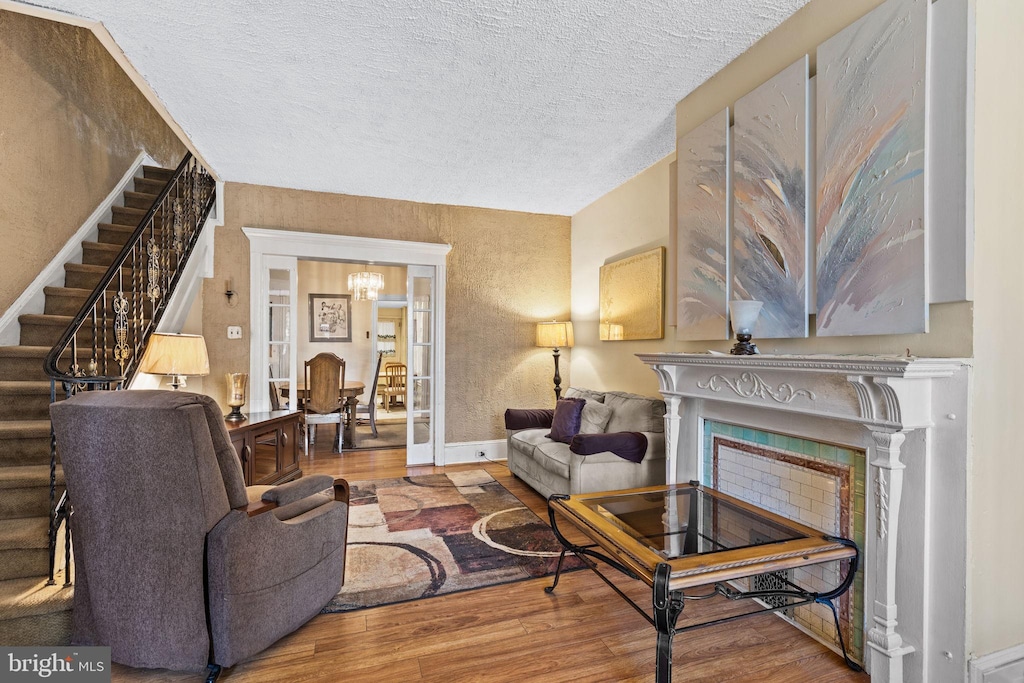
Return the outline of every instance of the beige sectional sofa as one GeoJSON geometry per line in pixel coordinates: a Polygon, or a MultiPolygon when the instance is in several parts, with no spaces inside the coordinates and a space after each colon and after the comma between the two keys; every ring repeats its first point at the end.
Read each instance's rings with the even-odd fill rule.
{"type": "Polygon", "coordinates": [[[565,397],[587,400],[583,410],[580,435],[607,434],[596,439],[587,435],[567,443],[550,439],[552,410],[506,411],[508,465],[513,475],[520,478],[545,497],[555,494],[573,494],[651,486],[665,483],[664,401],[622,392],[599,392],[569,387],[565,397]],[[611,451],[583,455],[576,451],[594,451],[593,445],[621,443],[625,441],[640,448],[627,456],[643,459],[635,463],[611,451]],[[640,432],[646,440],[646,451],[642,451],[643,439],[637,434],[630,435],[625,432],[640,432]]]}

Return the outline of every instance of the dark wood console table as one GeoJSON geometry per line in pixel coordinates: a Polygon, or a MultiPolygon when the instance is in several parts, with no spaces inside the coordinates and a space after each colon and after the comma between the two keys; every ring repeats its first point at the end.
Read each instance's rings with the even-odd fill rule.
{"type": "Polygon", "coordinates": [[[276,485],[302,476],[298,461],[299,426],[301,413],[294,411],[281,410],[275,411],[250,413],[247,420],[239,422],[225,422],[233,445],[241,462],[246,485],[276,485]]]}

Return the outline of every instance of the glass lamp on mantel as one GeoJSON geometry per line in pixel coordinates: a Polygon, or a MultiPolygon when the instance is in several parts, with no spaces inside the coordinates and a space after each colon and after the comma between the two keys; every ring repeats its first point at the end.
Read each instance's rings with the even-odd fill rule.
{"type": "Polygon", "coordinates": [[[751,343],[752,329],[763,306],[763,302],[750,300],[734,300],[729,302],[730,315],[732,326],[737,338],[737,342],[729,352],[733,355],[754,355],[760,353],[756,345],[751,343]]]}

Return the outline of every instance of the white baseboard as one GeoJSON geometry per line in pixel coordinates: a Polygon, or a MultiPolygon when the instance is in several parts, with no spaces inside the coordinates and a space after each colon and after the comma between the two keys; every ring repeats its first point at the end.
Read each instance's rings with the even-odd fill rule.
{"type": "Polygon", "coordinates": [[[445,445],[444,465],[484,462],[488,460],[495,461],[503,461],[507,459],[507,441],[503,439],[494,440],[450,443],[445,445]]]}
{"type": "Polygon", "coordinates": [[[1024,643],[971,660],[969,664],[969,683],[1024,683],[1024,643]]]}
{"type": "Polygon", "coordinates": [[[112,190],[48,264],[0,318],[0,346],[14,346],[20,344],[20,331],[19,316],[26,314],[40,314],[44,312],[45,300],[44,287],[51,286],[59,287],[64,285],[64,264],[69,263],[82,263],[82,241],[96,241],[98,234],[98,223],[111,221],[113,206],[123,206],[123,193],[136,176],[142,176],[142,165],[158,165],[147,153],[141,152],[112,190]]]}

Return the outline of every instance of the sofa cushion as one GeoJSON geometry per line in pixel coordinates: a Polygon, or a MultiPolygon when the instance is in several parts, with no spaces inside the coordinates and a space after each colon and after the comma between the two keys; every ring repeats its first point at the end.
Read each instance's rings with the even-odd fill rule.
{"type": "Polygon", "coordinates": [[[579,455],[586,456],[604,452],[611,452],[624,459],[634,463],[642,462],[646,454],[648,444],[647,437],[641,432],[617,432],[615,433],[593,434],[577,434],[570,443],[570,451],[579,455]]]}
{"type": "Polygon", "coordinates": [[[514,447],[526,455],[532,457],[535,448],[538,444],[552,442],[546,437],[549,431],[548,427],[539,429],[530,429],[519,431],[514,434],[510,437],[514,447]]]}
{"type": "Polygon", "coordinates": [[[547,435],[552,440],[567,443],[579,432],[581,424],[582,414],[586,401],[581,398],[566,398],[557,400],[551,425],[551,432],[547,435]]]}
{"type": "Polygon", "coordinates": [[[581,415],[581,426],[579,432],[581,434],[597,434],[605,432],[608,423],[611,418],[613,411],[611,407],[591,400],[587,400],[581,415]]]}
{"type": "Polygon", "coordinates": [[[569,479],[571,453],[568,444],[549,440],[545,443],[541,443],[536,446],[532,456],[534,461],[544,469],[564,479],[569,479]]]}
{"type": "Polygon", "coordinates": [[[593,401],[599,403],[603,403],[605,394],[602,392],[598,392],[590,390],[573,387],[569,387],[565,392],[565,398],[582,398],[588,401],[593,401]]]}
{"type": "Polygon", "coordinates": [[[666,412],[664,400],[650,398],[622,392],[606,392],[604,404],[613,409],[613,414],[606,428],[608,433],[627,431],[650,432],[660,433],[664,431],[664,422],[663,418],[666,412]]]}

